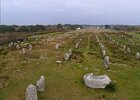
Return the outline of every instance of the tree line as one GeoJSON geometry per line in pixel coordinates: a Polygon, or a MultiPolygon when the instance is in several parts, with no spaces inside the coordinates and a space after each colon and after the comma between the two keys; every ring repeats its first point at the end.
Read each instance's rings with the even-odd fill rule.
{"type": "Polygon", "coordinates": [[[80,25],[73,25],[69,24],[61,25],[63,24],[58,24],[56,25],[25,25],[21,26],[15,25],[0,25],[0,33],[11,32],[39,32],[43,31],[50,32],[56,32],[61,31],[74,30],[79,27],[82,28],[82,26],[80,25]]]}

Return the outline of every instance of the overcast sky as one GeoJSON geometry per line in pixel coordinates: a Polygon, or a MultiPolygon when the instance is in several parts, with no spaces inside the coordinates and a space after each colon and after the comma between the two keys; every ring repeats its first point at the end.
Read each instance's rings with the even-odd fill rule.
{"type": "Polygon", "coordinates": [[[129,24],[133,24],[140,25],[140,0],[1,0],[1,18],[2,24],[16,24],[20,25],[39,24],[59,24],[57,23],[66,24],[66,23],[73,24],[129,24]]]}

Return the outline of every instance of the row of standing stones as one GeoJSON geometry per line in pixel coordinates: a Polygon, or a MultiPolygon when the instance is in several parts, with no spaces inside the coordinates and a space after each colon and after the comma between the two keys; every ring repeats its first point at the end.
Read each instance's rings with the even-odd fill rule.
{"type": "MultiPolygon", "coordinates": [[[[27,87],[26,92],[26,100],[38,100],[37,91],[41,92],[45,91],[45,80],[44,76],[41,76],[39,80],[36,82],[36,86],[31,84],[27,87]]],[[[28,51],[31,51],[32,50],[32,46],[33,45],[29,44],[28,49],[28,51]]],[[[22,52],[23,54],[27,53],[27,50],[24,48],[22,48],[22,52]]],[[[56,47],[57,50],[61,44],[57,44],[56,47]]],[[[47,38],[49,39],[52,37],[50,36],[47,38]]],[[[19,46],[15,47],[18,49],[19,49],[19,46]]]]}
{"type": "MultiPolygon", "coordinates": [[[[97,76],[99,75],[95,75],[92,73],[88,73],[90,74],[85,74],[83,77],[83,81],[85,82],[86,86],[90,87],[91,88],[104,88],[108,85],[109,85],[111,81],[109,77],[106,75],[101,75],[97,76]]],[[[66,61],[69,60],[72,55],[72,49],[69,49],[69,51],[65,53],[64,58],[66,61]]],[[[105,60],[104,62],[107,67],[109,64],[109,57],[107,56],[106,55],[105,60]]],[[[75,48],[78,49],[80,44],[82,40],[81,38],[77,43],[76,42],[75,48]]],[[[104,50],[103,53],[104,51],[103,55],[105,56],[106,54],[104,50]]],[[[103,48],[103,44],[101,47],[103,48]]]]}
{"type": "MultiPolygon", "coordinates": [[[[95,88],[104,88],[108,85],[109,85],[111,81],[109,77],[107,75],[103,75],[97,76],[98,75],[93,75],[93,73],[89,73],[89,74],[84,75],[83,79],[85,83],[88,87],[95,88]]],[[[45,89],[44,75],[43,77],[42,75],[39,81],[37,81],[36,86],[36,88],[34,85],[30,84],[27,89],[26,92],[26,100],[37,100],[37,91],[44,91],[45,89]]],[[[102,51],[102,54],[104,58],[104,65],[106,69],[110,68],[108,67],[110,63],[109,60],[109,56],[106,56],[106,51],[104,46],[100,41],[97,35],[96,34],[96,39],[99,44],[100,47],[102,51]]],[[[66,53],[65,52],[64,58],[65,60],[69,60],[72,55],[72,49],[68,49],[70,50],[66,53]]],[[[114,40],[105,33],[104,32],[105,36],[107,36],[114,44],[115,42],[118,46],[120,44],[114,40]]],[[[78,49],[80,44],[82,40],[81,38],[77,43],[76,42],[75,48],[78,49]]],[[[60,43],[55,45],[56,50],[58,50],[61,46],[64,43],[60,43]]],[[[127,48],[126,47],[124,44],[123,49],[126,50],[128,51],[126,52],[131,52],[130,48],[125,49],[127,48]]],[[[140,54],[138,51],[136,54],[136,59],[140,59],[140,54]]],[[[30,50],[32,50],[32,46],[30,43],[28,46],[28,51],[32,51],[30,50]]],[[[22,52],[24,55],[27,51],[25,48],[22,48],[22,52]]],[[[16,49],[20,49],[20,45],[18,43],[16,46],[16,49]]],[[[9,45],[9,47],[12,47],[14,45],[12,41],[9,45]]],[[[61,61],[57,61],[57,63],[61,63],[61,61]]],[[[0,45],[0,49],[2,48],[0,45]]],[[[50,37],[49,38],[50,40],[50,37]]]]}
{"type": "MultiPolygon", "coordinates": [[[[22,49],[22,53],[25,54],[29,51],[33,50],[32,49],[32,44],[28,43],[26,40],[26,38],[24,41],[20,41],[10,42],[8,45],[9,48],[15,47],[17,50],[22,49]],[[24,48],[23,46],[24,44],[24,48]],[[26,44],[26,48],[25,46],[26,44]],[[27,47],[27,45],[28,45],[28,46],[27,47]]],[[[33,35],[31,38],[31,39],[35,39],[34,40],[39,42],[37,43],[43,43],[44,45],[48,44],[48,43],[50,40],[52,36],[50,35],[48,35],[47,41],[45,40],[40,41],[42,42],[38,41],[42,36],[33,35]]],[[[0,50],[4,49],[2,48],[4,47],[0,45],[0,50]]]]}
{"type": "MultiPolygon", "coordinates": [[[[21,47],[22,49],[22,53],[24,54],[28,52],[26,51],[31,51],[33,47],[32,44],[28,44],[27,50],[26,48],[22,48],[20,45],[20,41],[16,42],[10,42],[8,45],[9,48],[15,47],[18,51],[21,47]]],[[[2,46],[0,46],[0,51],[2,48],[2,46]]],[[[24,43],[23,41],[22,43],[24,43]]],[[[25,42],[25,44],[26,44],[26,43],[25,42]]]]}
{"type": "Polygon", "coordinates": [[[104,56],[104,62],[103,60],[104,66],[107,70],[109,67],[110,62],[109,61],[109,56],[107,56],[105,47],[99,39],[99,38],[95,33],[96,39],[99,45],[102,52],[103,58],[104,56]]]}
{"type": "MultiPolygon", "coordinates": [[[[36,86],[31,84],[29,85],[28,86],[26,90],[26,100],[38,100],[37,91],[41,91],[39,92],[45,91],[45,80],[44,76],[40,76],[42,77],[36,82],[36,86]]],[[[21,49],[20,45],[20,41],[16,42],[10,42],[8,45],[9,48],[15,47],[17,50],[21,49]]],[[[33,47],[30,43],[27,48],[22,48],[22,54],[26,54],[28,52],[32,50],[33,47]]],[[[0,47],[0,50],[3,49],[1,45],[0,47]]],[[[23,41],[22,43],[24,43],[23,41]]]]}
{"type": "MultiPolygon", "coordinates": [[[[114,43],[115,43],[119,46],[120,45],[123,49],[125,51],[129,53],[131,52],[131,49],[125,45],[121,44],[120,44],[115,40],[111,38],[108,34],[104,33],[104,34],[108,39],[114,43]]],[[[136,55],[135,56],[138,61],[140,58],[140,52],[136,52],[136,55]]],[[[129,40],[129,42],[132,42],[132,44],[135,44],[133,40],[129,40]]],[[[124,38],[124,36],[122,34],[120,37],[124,38]]]]}
{"type": "Polygon", "coordinates": [[[26,92],[26,100],[38,100],[37,91],[41,92],[45,91],[45,80],[44,76],[40,76],[42,77],[36,82],[36,86],[31,84],[27,87],[26,92]]]}

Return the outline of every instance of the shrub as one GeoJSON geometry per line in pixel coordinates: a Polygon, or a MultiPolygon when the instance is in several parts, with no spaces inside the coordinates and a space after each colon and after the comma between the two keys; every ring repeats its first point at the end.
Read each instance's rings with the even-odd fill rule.
{"type": "Polygon", "coordinates": [[[111,92],[115,92],[117,88],[115,83],[114,82],[110,82],[110,83],[107,87],[106,85],[106,90],[110,91],[111,92]]]}

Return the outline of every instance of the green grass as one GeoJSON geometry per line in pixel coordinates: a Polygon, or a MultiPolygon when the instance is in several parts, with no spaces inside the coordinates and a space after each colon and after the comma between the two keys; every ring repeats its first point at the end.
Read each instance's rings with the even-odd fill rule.
{"type": "MultiPolygon", "coordinates": [[[[28,43],[34,43],[33,50],[25,55],[21,54],[21,50],[12,50],[4,48],[4,49],[0,55],[0,84],[5,84],[0,90],[0,100],[25,100],[25,93],[26,89],[29,84],[34,84],[35,86],[37,80],[39,79],[41,75],[45,75],[46,88],[44,92],[38,92],[38,96],[39,100],[139,100],[140,98],[140,73],[139,75],[140,69],[140,64],[139,60],[135,60],[135,52],[140,50],[135,46],[129,46],[133,49],[131,54],[127,54],[119,49],[119,47],[114,44],[110,43],[103,33],[97,34],[100,40],[104,44],[108,54],[112,63],[109,70],[105,70],[103,63],[103,59],[101,51],[99,46],[96,40],[93,32],[78,33],[74,33],[69,34],[57,33],[53,33],[53,39],[47,46],[37,42],[47,39],[48,34],[42,34],[38,41],[29,39],[28,43]],[[107,74],[114,83],[107,87],[107,89],[92,89],[86,86],[83,81],[83,76],[88,73],[93,73],[98,75],[107,74]],[[71,47],[73,51],[73,55],[69,61],[64,61],[63,57],[65,52],[67,52],[71,47]],[[66,40],[64,46],[57,51],[55,49],[55,42],[59,43],[63,41],[61,40],[66,40]],[[78,49],[74,49],[75,45],[80,38],[83,38],[78,49]],[[48,59],[39,59],[41,54],[46,54],[48,59]],[[61,60],[64,62],[61,64],[56,64],[56,60],[61,60]],[[63,39],[57,39],[60,35],[63,39]]],[[[108,35],[112,37],[112,38],[116,40],[120,43],[126,44],[126,40],[122,40],[124,39],[118,37],[118,35],[112,33],[108,35]]],[[[134,41],[140,42],[134,39],[134,41]]]]}

